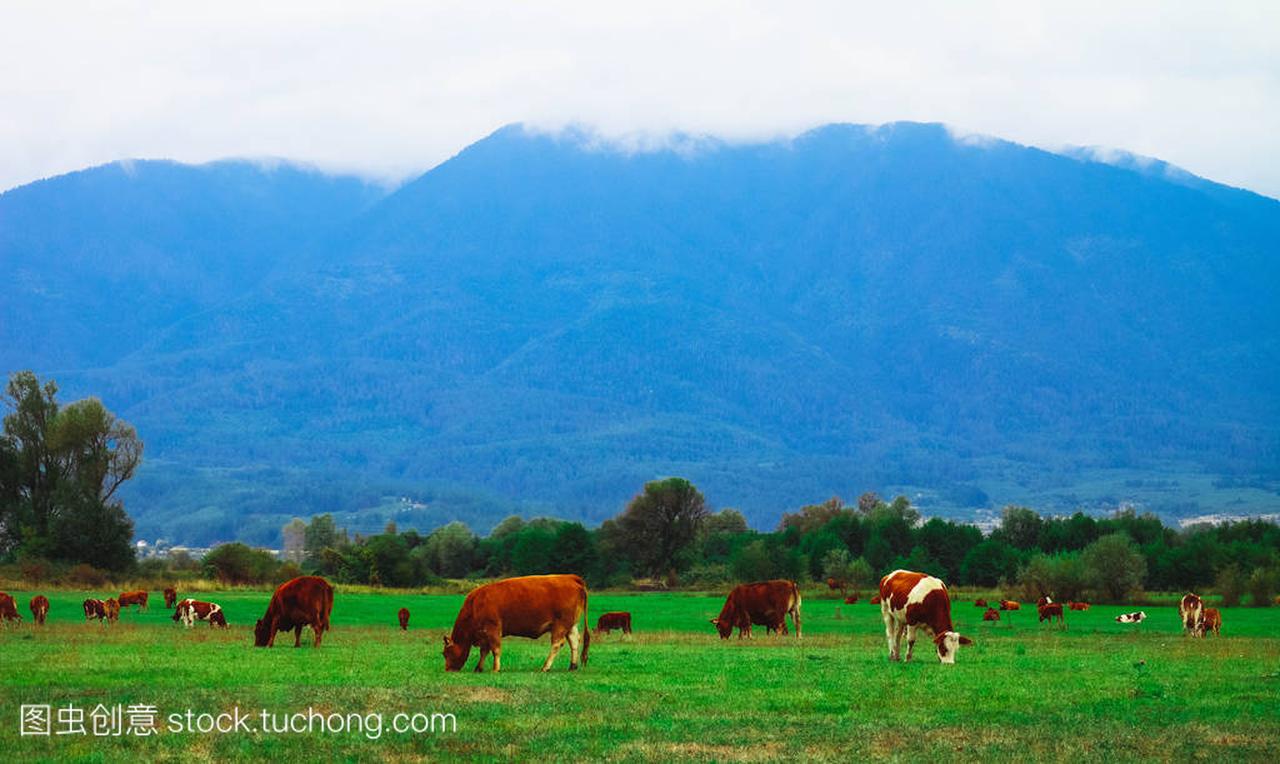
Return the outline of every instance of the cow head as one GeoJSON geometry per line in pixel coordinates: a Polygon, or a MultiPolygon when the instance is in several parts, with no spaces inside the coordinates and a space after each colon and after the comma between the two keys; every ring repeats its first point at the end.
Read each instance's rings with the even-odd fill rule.
{"type": "Polygon", "coordinates": [[[715,626],[719,635],[723,639],[727,639],[732,635],[733,624],[728,618],[712,618],[709,622],[715,626]]]}
{"type": "Polygon", "coordinates": [[[460,671],[466,663],[470,650],[470,645],[456,642],[448,635],[444,635],[443,640],[444,647],[443,652],[446,671],[453,672],[460,671]]]}
{"type": "Polygon", "coordinates": [[[935,636],[934,641],[940,662],[944,664],[954,664],[959,645],[972,645],[974,641],[954,631],[946,631],[935,636]]]}
{"type": "Polygon", "coordinates": [[[264,617],[257,621],[254,628],[255,640],[255,646],[260,647],[266,647],[271,639],[271,626],[264,617]]]}
{"type": "Polygon", "coordinates": [[[222,610],[219,609],[212,612],[209,617],[210,626],[216,625],[225,629],[228,625],[222,610]]]}

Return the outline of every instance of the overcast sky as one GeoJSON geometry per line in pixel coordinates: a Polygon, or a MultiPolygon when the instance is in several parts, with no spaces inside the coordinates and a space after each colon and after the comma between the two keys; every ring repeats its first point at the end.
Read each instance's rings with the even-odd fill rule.
{"type": "Polygon", "coordinates": [[[789,134],[826,122],[942,121],[958,129],[1041,146],[1102,145],[1158,157],[1210,178],[1280,197],[1280,2],[1192,3],[1161,2],[853,3],[536,2],[282,3],[261,0],[251,3],[96,3],[91,10],[50,1],[0,5],[0,189],[118,158],[170,158],[191,162],[231,156],[293,158],[390,179],[427,169],[505,123],[520,121],[551,127],[574,121],[623,136],[679,130],[745,140],[789,134]]]}

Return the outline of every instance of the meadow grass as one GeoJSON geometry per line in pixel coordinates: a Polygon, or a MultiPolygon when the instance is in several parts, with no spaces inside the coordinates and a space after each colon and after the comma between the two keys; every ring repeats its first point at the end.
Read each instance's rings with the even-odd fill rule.
{"type": "MultiPolygon", "coordinates": [[[[979,609],[964,601],[952,607],[958,628],[978,643],[962,649],[955,666],[941,666],[923,641],[914,663],[889,664],[878,606],[808,598],[803,609],[804,640],[773,635],[720,641],[707,620],[718,613],[721,598],[677,593],[592,595],[591,618],[612,609],[632,611],[636,634],[593,637],[588,667],[570,674],[566,647],[551,674],[539,673],[548,640],[505,640],[502,674],[444,673],[440,639],[456,615],[462,596],[342,593],[336,598],[332,630],[320,649],[294,648],[283,633],[272,650],[252,648],[252,625],[270,598],[266,592],[235,591],[201,596],[224,605],[231,629],[184,628],[173,623],[156,594],[149,613],[126,612],[114,627],[83,622],[80,593],[53,593],[49,623],[42,629],[28,623],[0,631],[5,670],[0,681],[0,747],[14,759],[242,758],[391,760],[419,758],[667,760],[888,759],[1235,759],[1280,761],[1280,609],[1228,609],[1222,639],[1182,637],[1173,607],[1145,607],[1150,619],[1137,627],[1114,623],[1119,606],[1069,613],[1066,629],[1037,624],[1033,608],[1014,614],[1013,623],[982,623],[979,609]],[[419,734],[384,731],[377,740],[364,733],[170,733],[165,726],[169,713],[230,711],[235,706],[245,712],[384,713],[384,729],[395,712],[453,713],[458,731],[419,734]],[[88,710],[99,704],[151,704],[159,709],[159,732],[152,737],[20,737],[18,725],[21,704],[77,705],[88,710]],[[394,614],[402,605],[413,612],[409,632],[399,632],[394,614]]],[[[11,591],[25,612],[29,592],[11,591]]]]}

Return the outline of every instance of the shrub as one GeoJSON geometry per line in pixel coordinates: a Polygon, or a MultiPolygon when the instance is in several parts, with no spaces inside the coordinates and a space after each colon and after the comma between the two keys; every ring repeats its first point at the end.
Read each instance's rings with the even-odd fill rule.
{"type": "Polygon", "coordinates": [[[1277,570],[1270,568],[1259,568],[1254,570],[1248,581],[1248,588],[1251,598],[1251,604],[1255,607],[1266,607],[1272,605],[1277,587],[1277,570]]]}
{"type": "Polygon", "coordinates": [[[106,584],[108,580],[108,576],[106,572],[98,569],[88,564],[82,563],[74,566],[67,571],[66,579],[71,583],[92,588],[100,587],[106,584]]]}
{"type": "Polygon", "coordinates": [[[33,584],[40,584],[48,580],[53,572],[53,565],[46,559],[39,557],[23,557],[18,564],[18,573],[23,581],[33,584]]]}
{"type": "Polygon", "coordinates": [[[1106,601],[1119,602],[1132,595],[1140,594],[1147,572],[1146,561],[1131,538],[1126,533],[1116,532],[1098,539],[1083,550],[1081,558],[1088,572],[1091,583],[1106,601]]]}
{"type": "Polygon", "coordinates": [[[1215,587],[1222,601],[1222,605],[1226,607],[1238,606],[1246,587],[1246,579],[1239,566],[1233,564],[1222,569],[1217,575],[1215,587]]]}

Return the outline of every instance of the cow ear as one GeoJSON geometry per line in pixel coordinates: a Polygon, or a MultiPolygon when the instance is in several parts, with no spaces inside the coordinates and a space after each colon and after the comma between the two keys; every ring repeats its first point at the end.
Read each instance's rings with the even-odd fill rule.
{"type": "Polygon", "coordinates": [[[709,622],[713,625],[718,625],[720,619],[716,618],[712,618],[709,622]]]}
{"type": "Polygon", "coordinates": [[[443,635],[443,643],[446,648],[451,645],[452,641],[449,635],[443,635]]]}
{"type": "Polygon", "coordinates": [[[964,645],[972,645],[975,643],[969,638],[961,635],[959,638],[959,644],[964,645]]]}

